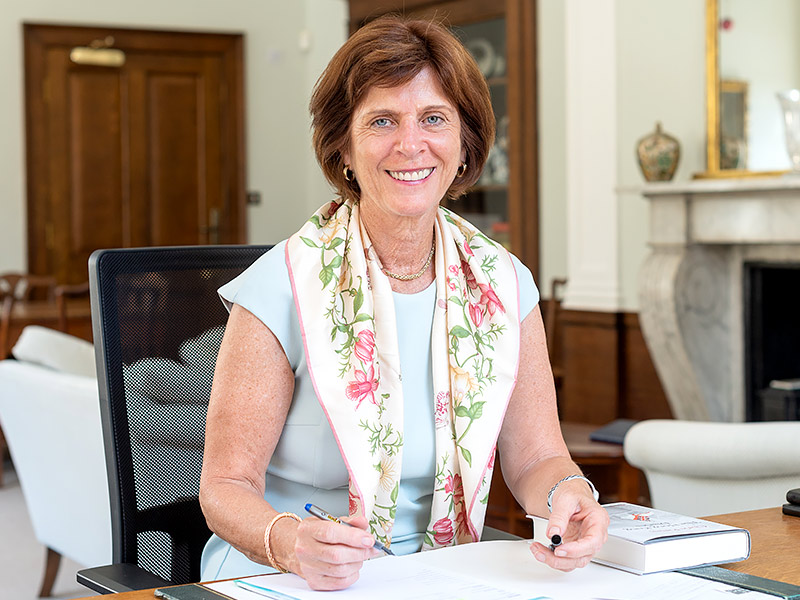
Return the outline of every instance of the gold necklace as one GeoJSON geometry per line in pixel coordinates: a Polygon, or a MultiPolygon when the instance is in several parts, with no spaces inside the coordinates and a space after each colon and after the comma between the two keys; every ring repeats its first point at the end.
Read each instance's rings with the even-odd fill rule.
{"type": "Polygon", "coordinates": [[[384,268],[382,269],[385,275],[398,280],[404,281],[408,281],[417,279],[425,273],[429,267],[433,257],[435,248],[435,237],[425,263],[418,272],[411,274],[395,274],[384,268]]]}

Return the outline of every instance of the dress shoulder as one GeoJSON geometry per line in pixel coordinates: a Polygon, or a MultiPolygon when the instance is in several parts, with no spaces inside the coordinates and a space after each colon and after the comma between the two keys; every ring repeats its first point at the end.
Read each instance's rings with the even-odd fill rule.
{"type": "Polygon", "coordinates": [[[281,344],[293,367],[303,351],[299,335],[299,325],[285,258],[286,239],[265,253],[243,272],[218,290],[221,299],[229,312],[234,304],[238,304],[250,312],[269,328],[281,344]]]}
{"type": "Polygon", "coordinates": [[[522,322],[539,302],[540,298],[540,293],[534,281],[531,271],[514,255],[510,253],[514,267],[516,271],[519,289],[520,313],[520,322],[522,322]]]}

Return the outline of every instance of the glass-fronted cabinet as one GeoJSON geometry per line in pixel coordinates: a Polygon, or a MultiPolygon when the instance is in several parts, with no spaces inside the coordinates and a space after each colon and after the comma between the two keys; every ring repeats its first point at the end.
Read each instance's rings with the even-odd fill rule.
{"type": "Polygon", "coordinates": [[[499,18],[486,21],[453,27],[455,32],[475,59],[489,86],[496,120],[496,138],[480,179],[467,195],[455,202],[450,202],[448,206],[463,216],[488,235],[511,250],[511,240],[509,224],[508,197],[509,172],[508,141],[509,118],[507,107],[507,64],[505,46],[505,19],[499,18]]]}
{"type": "MultiPolygon", "coordinates": [[[[447,206],[465,217],[491,237],[509,247],[531,270],[538,281],[539,245],[536,75],[535,0],[349,0],[351,32],[380,15],[391,12],[424,18],[432,18],[449,24],[474,57],[489,86],[497,124],[496,139],[481,178],[467,194],[447,206]]],[[[530,522],[504,483],[500,468],[495,468],[485,524],[526,537],[530,536],[530,522]]]]}
{"type": "Polygon", "coordinates": [[[536,277],[538,273],[538,183],[536,141],[535,0],[393,0],[350,0],[351,32],[372,19],[389,12],[424,18],[432,18],[448,24],[474,57],[489,86],[497,125],[496,138],[480,180],[466,195],[445,205],[466,218],[492,238],[504,244],[528,266],[536,277]]]}

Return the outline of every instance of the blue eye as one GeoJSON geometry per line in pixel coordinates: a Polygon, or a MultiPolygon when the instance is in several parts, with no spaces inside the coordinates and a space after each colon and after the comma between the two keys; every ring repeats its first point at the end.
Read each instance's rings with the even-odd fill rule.
{"type": "Polygon", "coordinates": [[[379,118],[372,122],[374,123],[372,124],[378,127],[385,127],[389,125],[390,123],[389,119],[385,118],[379,118]]]}
{"type": "Polygon", "coordinates": [[[443,120],[441,116],[437,115],[431,115],[425,118],[426,125],[427,124],[432,125],[437,125],[443,122],[443,120]]]}

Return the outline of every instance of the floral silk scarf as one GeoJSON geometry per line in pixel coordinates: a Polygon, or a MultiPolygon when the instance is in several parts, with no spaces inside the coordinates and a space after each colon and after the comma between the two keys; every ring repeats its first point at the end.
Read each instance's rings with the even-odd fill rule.
{"type": "MultiPolygon", "coordinates": [[[[390,546],[401,475],[404,424],[400,361],[392,289],[359,217],[359,204],[349,201],[324,205],[286,244],[286,257],[309,370],[316,393],[331,426],[349,474],[349,513],[367,515],[372,533],[390,546]]],[[[520,339],[518,282],[509,253],[455,214],[440,207],[435,224],[436,303],[431,341],[435,413],[436,473],[431,515],[422,547],[427,549],[480,540],[498,438],[505,411],[516,381],[520,339]]]]}

